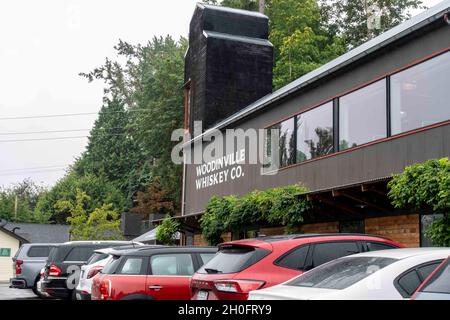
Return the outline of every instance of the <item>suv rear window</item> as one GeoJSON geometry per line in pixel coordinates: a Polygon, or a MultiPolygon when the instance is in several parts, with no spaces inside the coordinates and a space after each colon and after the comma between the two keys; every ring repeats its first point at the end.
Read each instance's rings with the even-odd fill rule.
{"type": "Polygon", "coordinates": [[[53,247],[47,246],[31,246],[27,253],[28,258],[29,257],[43,257],[47,258],[49,255],[52,248],[53,247]]]}
{"type": "Polygon", "coordinates": [[[234,273],[239,272],[247,268],[256,263],[270,253],[270,251],[258,248],[243,246],[233,246],[229,247],[225,247],[218,251],[218,253],[208,262],[198,270],[198,273],[208,274],[206,273],[214,274],[221,273],[219,274],[234,273]]]}
{"type": "Polygon", "coordinates": [[[82,247],[76,246],[78,247],[73,247],[67,255],[64,260],[67,261],[77,261],[75,262],[87,261],[92,254],[95,249],[94,247],[82,247]]]}
{"type": "Polygon", "coordinates": [[[293,286],[332,289],[344,289],[360,281],[381,269],[397,261],[397,259],[377,257],[350,257],[336,260],[320,266],[296,278],[292,281],[287,283],[286,285],[293,286]]]}

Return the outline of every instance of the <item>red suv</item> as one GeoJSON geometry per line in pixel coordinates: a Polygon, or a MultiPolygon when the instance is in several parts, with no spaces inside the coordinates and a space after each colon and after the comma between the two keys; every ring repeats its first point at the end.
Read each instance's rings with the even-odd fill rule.
{"type": "Polygon", "coordinates": [[[286,281],[324,263],[343,256],[362,252],[405,247],[400,244],[384,238],[376,236],[353,234],[304,234],[296,235],[266,237],[228,242],[220,245],[218,254],[197,271],[192,278],[191,282],[192,300],[244,300],[248,298],[249,291],[269,287],[286,281]]]}
{"type": "Polygon", "coordinates": [[[93,279],[91,300],[187,300],[191,299],[189,284],[191,275],[216,254],[218,248],[206,247],[146,247],[141,248],[114,252],[112,260],[93,279]]]}

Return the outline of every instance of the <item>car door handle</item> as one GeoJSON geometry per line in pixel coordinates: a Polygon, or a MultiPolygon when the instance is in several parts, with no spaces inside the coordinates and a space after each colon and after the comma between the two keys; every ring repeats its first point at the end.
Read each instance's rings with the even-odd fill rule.
{"type": "Polygon", "coordinates": [[[159,285],[154,285],[147,287],[151,290],[161,290],[163,287],[159,285]]]}

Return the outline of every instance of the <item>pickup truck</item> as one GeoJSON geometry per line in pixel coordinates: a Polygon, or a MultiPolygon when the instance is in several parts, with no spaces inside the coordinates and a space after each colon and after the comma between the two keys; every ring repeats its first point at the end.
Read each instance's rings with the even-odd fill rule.
{"type": "Polygon", "coordinates": [[[12,259],[13,261],[13,278],[10,279],[10,288],[25,289],[32,289],[37,296],[44,298],[43,294],[37,289],[37,284],[40,278],[40,270],[45,267],[48,257],[52,249],[57,247],[59,244],[47,243],[34,243],[32,244],[23,244],[12,259]]]}

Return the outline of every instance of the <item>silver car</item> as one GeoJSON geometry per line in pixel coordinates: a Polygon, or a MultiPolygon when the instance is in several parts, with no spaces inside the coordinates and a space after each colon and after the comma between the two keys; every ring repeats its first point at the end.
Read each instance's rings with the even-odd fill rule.
{"type": "Polygon", "coordinates": [[[13,278],[10,279],[10,287],[20,289],[32,289],[35,294],[42,298],[46,297],[39,291],[37,286],[40,279],[40,271],[45,266],[47,259],[53,248],[57,248],[58,244],[40,243],[34,243],[32,244],[23,244],[12,259],[13,261],[13,278]]]}

